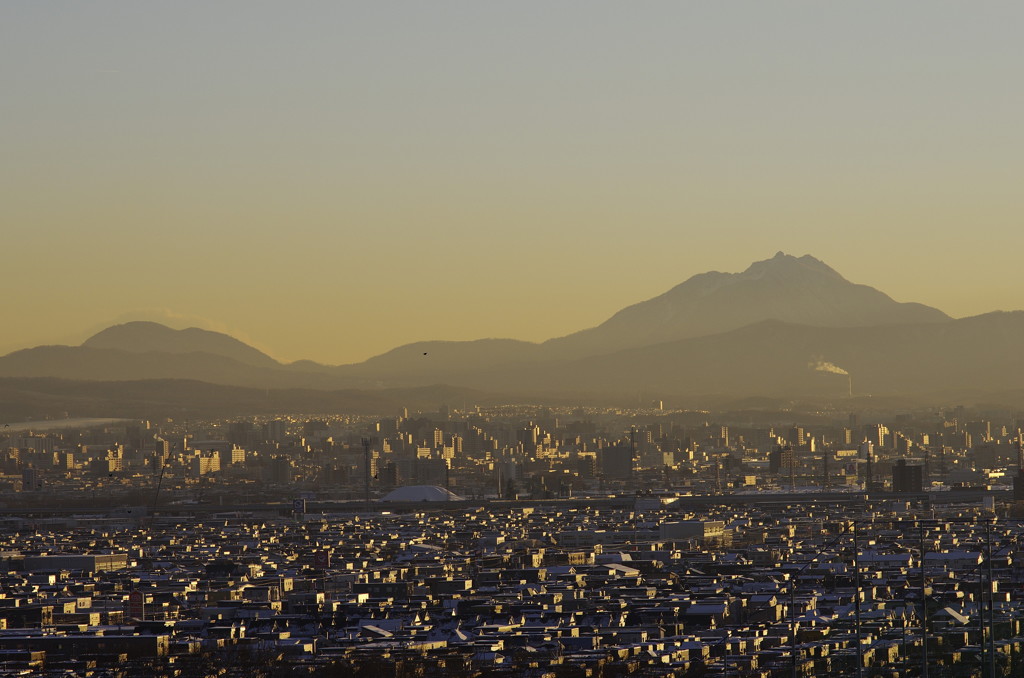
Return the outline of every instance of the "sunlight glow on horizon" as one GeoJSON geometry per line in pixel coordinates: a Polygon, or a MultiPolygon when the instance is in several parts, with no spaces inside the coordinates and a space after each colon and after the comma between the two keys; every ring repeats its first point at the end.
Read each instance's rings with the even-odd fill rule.
{"type": "Polygon", "coordinates": [[[79,6],[20,4],[0,7],[0,80],[6,89],[0,132],[7,287],[2,350],[64,341],[147,308],[203,320],[286,361],[355,362],[417,340],[501,337],[539,341],[581,330],[707,270],[737,272],[780,251],[819,258],[849,280],[962,317],[1024,307],[1017,252],[1024,242],[1017,177],[1024,175],[1024,99],[1014,87],[1024,55],[1017,33],[1024,7],[1007,1],[969,8],[952,2],[864,3],[848,7],[800,3],[624,6],[605,2],[482,6],[468,1],[410,5],[313,4],[300,12],[270,4],[188,2],[143,7],[119,1],[79,6]]]}

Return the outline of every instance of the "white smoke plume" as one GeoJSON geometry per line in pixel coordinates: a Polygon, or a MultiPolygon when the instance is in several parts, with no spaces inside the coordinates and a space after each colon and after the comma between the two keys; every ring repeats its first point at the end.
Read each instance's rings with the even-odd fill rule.
{"type": "Polygon", "coordinates": [[[817,360],[808,364],[810,368],[816,371],[825,372],[842,375],[849,376],[849,372],[842,368],[832,363],[821,360],[817,360]]]}

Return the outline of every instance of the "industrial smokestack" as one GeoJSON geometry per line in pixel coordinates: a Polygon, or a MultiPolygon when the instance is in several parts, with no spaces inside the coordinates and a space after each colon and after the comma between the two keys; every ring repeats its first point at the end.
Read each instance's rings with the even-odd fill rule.
{"type": "Polygon", "coordinates": [[[852,385],[852,377],[848,371],[832,363],[819,359],[809,363],[809,368],[815,371],[847,376],[848,378],[848,393],[851,398],[853,394],[852,385]]]}

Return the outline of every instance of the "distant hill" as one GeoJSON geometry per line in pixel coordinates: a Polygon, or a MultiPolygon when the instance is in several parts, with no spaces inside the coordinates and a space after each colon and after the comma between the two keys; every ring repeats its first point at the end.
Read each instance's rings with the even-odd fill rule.
{"type": "Polygon", "coordinates": [[[668,396],[693,395],[732,395],[776,397],[813,396],[833,398],[847,398],[851,382],[855,396],[931,395],[1001,391],[1010,391],[1024,385],[1024,353],[1019,349],[1024,338],[1024,312],[996,313],[942,323],[844,328],[813,327],[769,320],[725,333],[669,342],[506,373],[482,374],[480,382],[501,383],[506,389],[521,390],[532,384],[537,391],[567,395],[571,392],[596,394],[647,393],[668,396]],[[849,372],[849,377],[817,370],[813,364],[825,360],[849,372]]]}
{"type": "Polygon", "coordinates": [[[428,341],[402,346],[358,364],[336,368],[335,375],[367,378],[372,377],[396,380],[400,383],[451,377],[458,375],[473,374],[486,370],[534,363],[546,359],[538,344],[508,339],[483,339],[472,341],[428,341]]]}
{"type": "Polygon", "coordinates": [[[275,363],[276,367],[262,367],[240,362],[225,356],[205,352],[175,353],[150,351],[144,353],[117,349],[95,348],[83,346],[43,346],[14,352],[0,358],[0,377],[43,377],[65,379],[115,381],[146,379],[193,379],[218,384],[264,388],[339,388],[343,380],[320,371],[293,370],[275,363]]]}
{"type": "Polygon", "coordinates": [[[276,367],[280,364],[268,355],[226,334],[195,328],[176,330],[155,322],[137,321],[112,326],[101,331],[82,343],[83,348],[110,349],[138,353],[156,352],[177,354],[204,353],[223,356],[244,364],[262,367],[276,367]]]}
{"type": "MultiPolygon", "coordinates": [[[[876,289],[852,283],[812,256],[794,257],[781,253],[735,274],[711,272],[695,276],[660,296],[623,309],[598,326],[539,344],[508,339],[483,339],[465,342],[430,341],[402,346],[355,365],[327,366],[305,360],[286,365],[227,335],[198,329],[174,330],[155,323],[129,323],[106,329],[78,346],[41,346],[0,357],[0,377],[101,381],[182,380],[269,391],[302,390],[301,402],[315,392],[336,392],[370,394],[393,388],[424,388],[439,384],[522,400],[619,401],[623,398],[710,399],[723,402],[752,398],[781,403],[790,398],[848,399],[851,383],[855,398],[971,399],[984,394],[1016,400],[1024,384],[1024,312],[996,313],[956,320],[931,307],[895,301],[876,289]],[[849,372],[849,376],[816,370],[814,365],[825,360],[849,372]]],[[[249,395],[237,395],[245,402],[254,403],[249,395]]],[[[164,402],[158,393],[148,400],[164,402]]]]}

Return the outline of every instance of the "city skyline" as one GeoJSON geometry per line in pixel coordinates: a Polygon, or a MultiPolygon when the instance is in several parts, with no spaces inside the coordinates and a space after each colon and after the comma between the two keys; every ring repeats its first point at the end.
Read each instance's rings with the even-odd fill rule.
{"type": "Polygon", "coordinates": [[[597,324],[706,270],[734,272],[779,250],[821,258],[853,282],[870,285],[900,301],[925,303],[956,317],[1024,308],[1015,255],[1024,239],[1015,179],[1024,169],[1023,99],[1013,90],[1023,50],[1014,32],[1024,12],[1016,3],[989,3],[981,10],[950,3],[861,3],[854,7],[741,4],[634,8],[605,4],[483,6],[451,2],[417,6],[310,5],[306,8],[188,2],[146,8],[115,2],[81,7],[35,4],[0,7],[0,79],[5,85],[3,154],[6,296],[0,353],[45,343],[76,343],[112,323],[143,319],[226,332],[284,361],[357,362],[411,341],[506,337],[538,342],[597,324]]]}
{"type": "Polygon", "coordinates": [[[964,408],[880,413],[778,411],[752,422],[748,413],[500,405],[495,407],[398,409],[372,417],[349,414],[181,419],[78,420],[73,426],[13,433],[1,455],[0,491],[9,504],[0,531],[6,567],[3,645],[10,665],[43,675],[110,671],[151,676],[349,675],[449,677],[542,673],[569,678],[583,673],[664,676],[916,675],[925,666],[936,674],[975,675],[982,659],[990,676],[1015,676],[1022,644],[1019,558],[1024,490],[1019,415],[964,408]]]}

